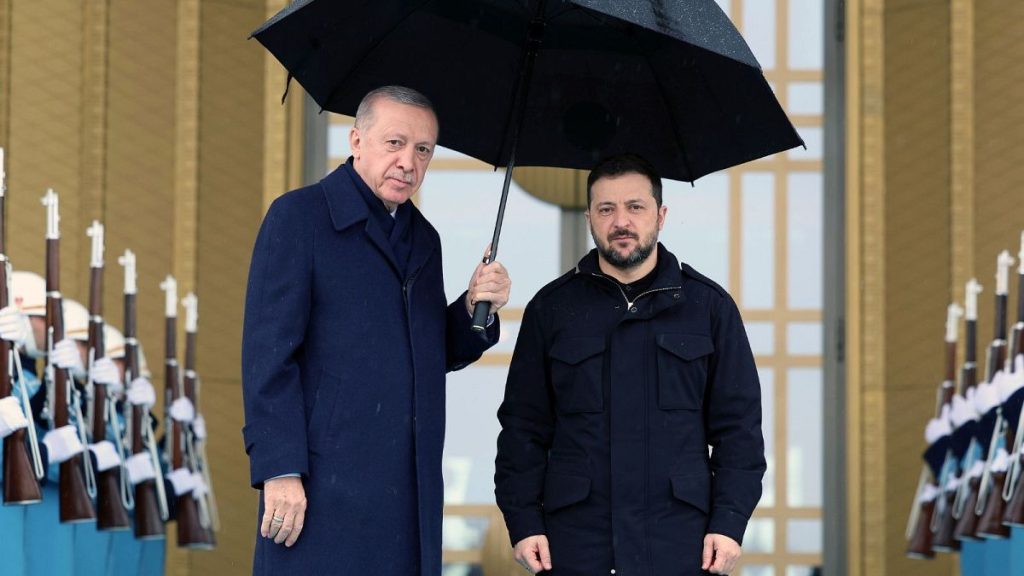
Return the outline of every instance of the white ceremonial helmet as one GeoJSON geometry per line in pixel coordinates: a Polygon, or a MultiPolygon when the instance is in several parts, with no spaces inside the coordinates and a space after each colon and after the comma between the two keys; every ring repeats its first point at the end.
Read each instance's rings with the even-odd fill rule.
{"type": "Polygon", "coordinates": [[[121,331],[108,324],[104,324],[104,333],[105,355],[112,359],[123,359],[125,355],[125,340],[121,331]]]}
{"type": "Polygon", "coordinates": [[[65,337],[78,341],[88,342],[89,336],[89,314],[87,309],[83,305],[76,301],[68,299],[63,299],[64,331],[65,337]]]}
{"type": "Polygon", "coordinates": [[[41,276],[29,271],[13,271],[11,278],[11,303],[16,306],[25,314],[31,316],[46,316],[46,280],[41,276]]]}
{"type": "Polygon", "coordinates": [[[24,342],[24,351],[30,358],[41,358],[45,356],[45,346],[40,347],[36,341],[29,316],[45,318],[46,312],[46,280],[41,276],[29,271],[13,271],[11,275],[11,287],[10,300],[11,304],[19,309],[23,314],[25,334],[29,335],[24,342]]]}

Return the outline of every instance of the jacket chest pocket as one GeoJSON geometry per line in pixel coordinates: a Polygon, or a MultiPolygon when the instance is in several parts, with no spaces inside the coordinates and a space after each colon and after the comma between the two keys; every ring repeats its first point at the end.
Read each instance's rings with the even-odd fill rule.
{"type": "Polygon", "coordinates": [[[715,350],[710,337],[702,335],[686,334],[661,334],[657,336],[658,388],[658,395],[659,408],[667,410],[682,409],[697,410],[702,409],[707,376],[707,365],[710,354],[715,350]]]}
{"type": "Polygon", "coordinates": [[[563,339],[555,343],[550,350],[551,364],[551,378],[555,393],[558,411],[564,413],[603,412],[602,366],[605,343],[603,337],[563,339]]]}

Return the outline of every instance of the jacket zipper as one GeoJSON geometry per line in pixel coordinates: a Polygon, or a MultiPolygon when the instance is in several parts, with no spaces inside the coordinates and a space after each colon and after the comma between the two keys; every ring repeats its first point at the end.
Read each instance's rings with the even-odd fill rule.
{"type": "Polygon", "coordinates": [[[642,297],[655,293],[665,291],[680,290],[681,286],[659,288],[646,291],[636,296],[633,301],[630,301],[621,287],[621,285],[608,277],[594,273],[590,273],[591,276],[602,279],[611,283],[615,286],[623,297],[628,309],[632,308],[635,303],[642,297]]]}

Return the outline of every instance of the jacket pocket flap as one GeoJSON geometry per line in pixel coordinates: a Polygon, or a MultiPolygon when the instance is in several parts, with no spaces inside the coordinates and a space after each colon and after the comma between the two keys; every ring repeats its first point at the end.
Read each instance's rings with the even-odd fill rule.
{"type": "Polygon", "coordinates": [[[705,335],[685,334],[658,334],[657,339],[659,347],[676,356],[684,360],[690,361],[709,354],[715,350],[711,338],[705,335]]]}
{"type": "Polygon", "coordinates": [[[553,511],[585,500],[590,495],[591,482],[589,478],[582,476],[548,473],[545,478],[544,495],[544,510],[546,514],[553,511]]]}
{"type": "Polygon", "coordinates": [[[674,497],[693,506],[707,514],[710,510],[710,477],[706,474],[700,474],[696,475],[679,475],[671,477],[672,490],[674,497]]]}
{"type": "Polygon", "coordinates": [[[582,337],[559,340],[552,345],[550,352],[551,357],[567,364],[577,364],[588,358],[594,356],[603,352],[605,348],[605,340],[601,337],[582,337]]]}

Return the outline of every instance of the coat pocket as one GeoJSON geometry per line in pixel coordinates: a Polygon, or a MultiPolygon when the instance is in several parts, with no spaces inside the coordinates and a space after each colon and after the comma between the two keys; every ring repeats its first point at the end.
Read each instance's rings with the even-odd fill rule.
{"type": "Polygon", "coordinates": [[[715,349],[709,336],[690,334],[659,334],[657,338],[658,386],[658,395],[659,408],[667,410],[681,409],[698,410],[702,408],[707,376],[708,357],[715,349]]]}
{"type": "Polygon", "coordinates": [[[321,371],[311,409],[307,421],[307,442],[311,449],[322,445],[328,434],[339,389],[342,384],[340,378],[325,371],[321,371]]]}
{"type": "Polygon", "coordinates": [[[670,476],[672,493],[675,498],[692,506],[706,514],[710,513],[710,502],[711,498],[710,489],[710,474],[702,473],[703,474],[680,475],[670,476]]]}
{"type": "Polygon", "coordinates": [[[545,477],[543,503],[544,514],[547,514],[586,500],[590,493],[591,483],[589,478],[583,476],[549,473],[545,477]]]}
{"type": "Polygon", "coordinates": [[[603,412],[602,368],[605,345],[604,337],[583,337],[559,340],[551,347],[551,379],[555,392],[557,409],[563,413],[603,412]]]}

